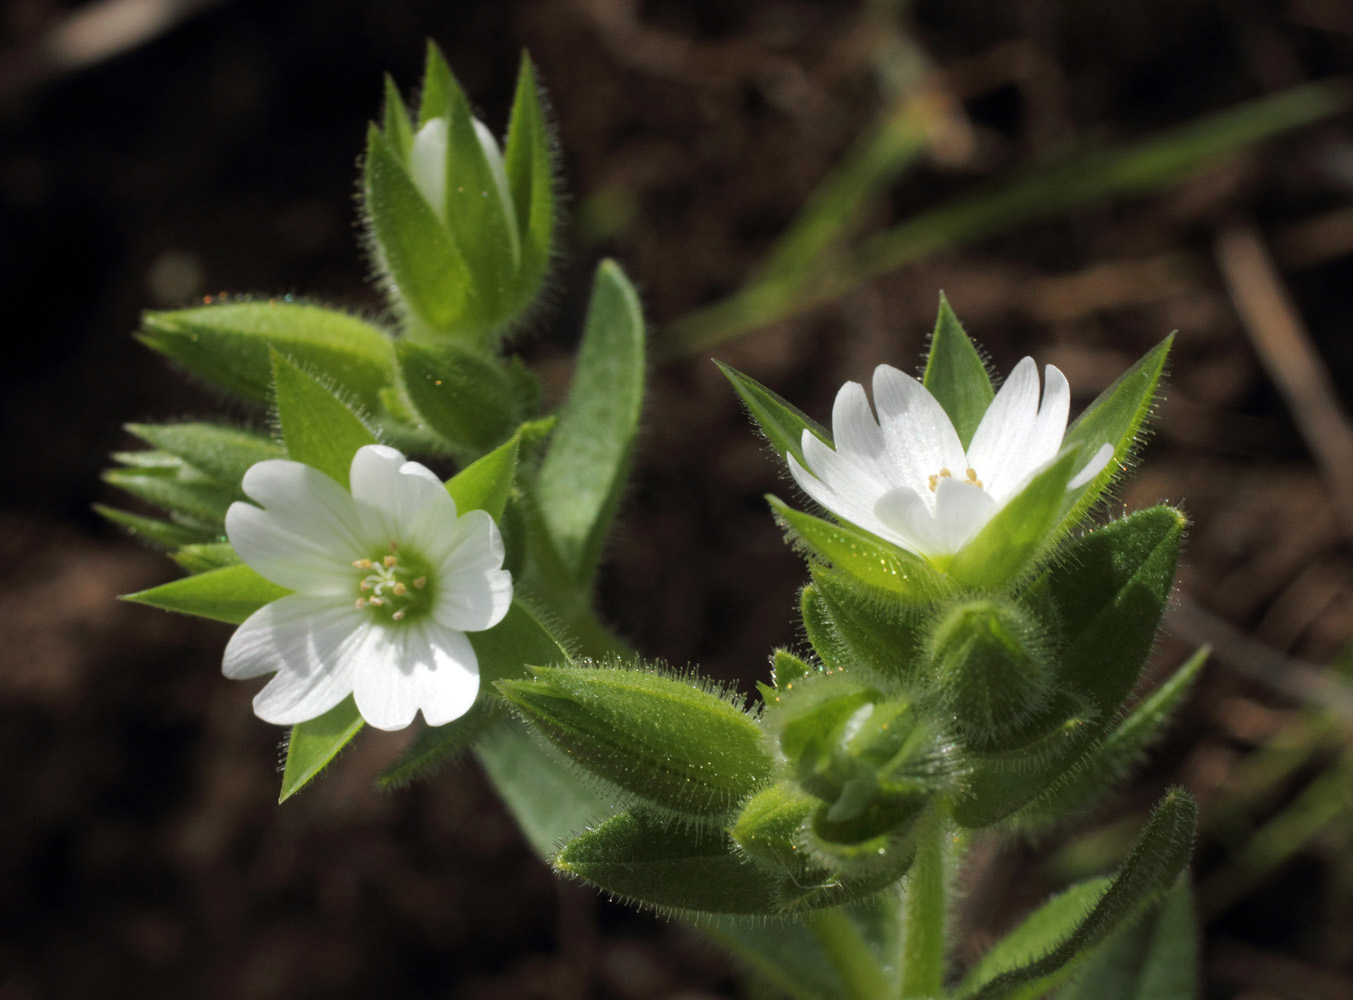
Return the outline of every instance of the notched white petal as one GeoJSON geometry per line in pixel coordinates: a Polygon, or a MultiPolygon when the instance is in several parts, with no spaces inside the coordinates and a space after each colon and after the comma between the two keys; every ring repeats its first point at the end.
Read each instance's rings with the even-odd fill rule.
{"type": "Polygon", "coordinates": [[[407,727],[421,709],[429,725],[441,725],[461,716],[473,705],[479,686],[478,662],[473,648],[464,634],[430,624],[399,631],[400,647],[394,664],[364,663],[355,676],[354,695],[359,712],[368,723],[382,730],[396,730],[407,727]]]}

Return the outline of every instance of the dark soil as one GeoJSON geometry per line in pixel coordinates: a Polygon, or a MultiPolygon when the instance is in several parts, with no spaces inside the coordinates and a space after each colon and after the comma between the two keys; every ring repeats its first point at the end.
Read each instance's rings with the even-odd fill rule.
{"type": "MultiPolygon", "coordinates": [[[[881,107],[876,59],[897,25],[876,5],[802,0],[574,0],[197,2],[184,20],[117,56],[75,69],[52,61],[50,42],[97,3],[16,0],[0,9],[0,294],[6,324],[0,525],[0,775],[0,999],[62,997],[278,997],[617,998],[759,996],[714,949],[680,925],[633,914],[551,876],[532,856],[472,763],[397,795],[373,791],[372,779],[402,746],[397,736],[366,734],[318,784],[278,808],[277,732],[250,714],[251,689],[218,674],[225,628],[116,603],[113,597],[172,577],[174,567],[102,523],[89,504],[120,501],[97,478],[127,421],[220,415],[219,400],[166,368],[131,338],[141,308],[179,306],[218,292],[293,294],[375,312],[354,225],[354,164],[387,71],[408,91],[418,80],[425,38],[436,38],[487,122],[502,127],[522,46],[538,61],[557,116],[573,217],[555,317],[519,344],[555,388],[565,384],[588,272],[601,254],[617,256],[641,287],[655,330],[742,285],[814,186],[881,107]]],[[[1170,391],[1122,505],[1182,502],[1193,522],[1179,599],[1153,678],[1207,638],[1220,650],[1172,735],[1108,809],[1071,829],[1078,851],[985,846],[963,905],[962,963],[1063,880],[1106,868],[1167,784],[1190,786],[1205,810],[1198,857],[1208,997],[1353,997],[1353,794],[1346,785],[1308,836],[1290,833],[1280,862],[1237,869],[1249,835],[1334,767],[1353,727],[1345,713],[1299,767],[1266,782],[1253,774],[1263,746],[1313,740],[1316,714],[1301,708],[1300,670],[1338,660],[1353,630],[1353,562],[1340,516],[1338,469],[1323,477],[1285,395],[1247,337],[1213,254],[1220,233],[1237,222],[1258,227],[1344,407],[1353,366],[1353,143],[1348,115],[1295,132],[1157,195],[1121,199],[1021,227],[885,276],[826,306],[712,351],[824,419],[837,386],[886,361],[906,368],[920,360],[941,288],[1002,371],[1028,352],[1065,370],[1081,405],[1172,329],[1179,329],[1170,391]]],[[[904,22],[956,109],[957,138],[899,181],[865,224],[877,228],[1080,142],[1121,143],[1243,100],[1353,70],[1353,13],[1338,0],[1145,0],[1136,4],[916,0],[904,22]]],[[[795,642],[794,597],[804,572],[766,513],[763,493],[792,491],[705,355],[655,367],[637,472],[600,588],[603,611],[644,653],[752,686],[773,646],[795,642]]]]}

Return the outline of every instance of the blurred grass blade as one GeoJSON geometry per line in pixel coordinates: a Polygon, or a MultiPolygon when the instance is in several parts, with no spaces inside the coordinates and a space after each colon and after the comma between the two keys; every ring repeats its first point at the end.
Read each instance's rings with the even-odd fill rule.
{"type": "Polygon", "coordinates": [[[1034,220],[1054,216],[1085,205],[1157,190],[1177,181],[1224,156],[1344,110],[1351,102],[1348,82],[1339,79],[1297,87],[1197,119],[1152,138],[1115,150],[1089,149],[919,215],[865,241],[834,270],[808,282],[799,274],[764,279],[720,302],[687,315],[668,328],[658,342],[657,353],[665,357],[685,355],[708,348],[833,299],[868,280],[939,251],[954,249],[1034,220]]]}

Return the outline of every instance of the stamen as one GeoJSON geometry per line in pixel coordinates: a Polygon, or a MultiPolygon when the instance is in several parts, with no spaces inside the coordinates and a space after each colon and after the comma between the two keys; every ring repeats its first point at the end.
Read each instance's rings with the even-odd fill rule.
{"type": "Polygon", "coordinates": [[[369,599],[369,604],[376,606],[383,606],[385,602],[382,598],[378,597],[373,597],[369,599]]]}
{"type": "Polygon", "coordinates": [[[940,470],[938,474],[933,474],[929,476],[929,487],[932,492],[936,491],[939,479],[952,477],[952,472],[946,467],[940,470]]]}
{"type": "Polygon", "coordinates": [[[354,568],[361,569],[369,569],[373,567],[372,559],[367,558],[363,558],[354,561],[352,564],[354,568]]]}
{"type": "Polygon", "coordinates": [[[967,482],[979,488],[979,489],[983,487],[982,481],[978,479],[976,471],[971,467],[966,470],[965,477],[967,482]]]}
{"type": "Polygon", "coordinates": [[[417,589],[421,589],[425,587],[427,583],[427,577],[419,577],[413,581],[413,586],[417,589]]]}
{"type": "Polygon", "coordinates": [[[406,613],[405,609],[401,609],[393,613],[392,618],[393,620],[398,621],[404,618],[406,613]]]}
{"type": "Polygon", "coordinates": [[[398,562],[397,558],[394,554],[385,556],[382,561],[384,566],[388,569],[397,566],[398,562]]]}
{"type": "Polygon", "coordinates": [[[367,602],[365,598],[360,597],[355,601],[355,606],[360,609],[365,607],[367,602]]]}
{"type": "Polygon", "coordinates": [[[393,594],[396,596],[404,596],[407,592],[407,588],[403,582],[397,582],[392,589],[393,594]]]}

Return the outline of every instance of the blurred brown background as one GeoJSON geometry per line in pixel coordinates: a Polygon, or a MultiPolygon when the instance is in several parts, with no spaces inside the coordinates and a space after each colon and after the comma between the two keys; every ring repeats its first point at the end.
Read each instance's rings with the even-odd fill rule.
{"type": "MultiPolygon", "coordinates": [[[[600,254],[616,255],[642,288],[658,346],[675,319],[742,286],[815,185],[884,108],[891,69],[908,66],[943,113],[929,150],[861,219],[874,230],[1078,145],[1120,145],[1240,101],[1353,70],[1353,7],[1343,0],[919,1],[910,5],[764,0],[535,0],[436,2],[205,0],[11,0],[0,8],[0,302],[5,330],[0,533],[0,997],[541,997],[756,997],[714,951],[681,926],[634,915],[551,877],[531,856],[472,763],[393,796],[371,788],[402,738],[368,732],[321,781],[283,807],[276,806],[278,732],[250,715],[250,686],[223,681],[218,660],[228,629],[115,603],[114,596],[169,578],[174,568],[99,521],[90,502],[119,500],[97,478],[126,421],[220,415],[221,402],[172,373],[130,338],[140,309],[183,305],[218,292],[292,293],[375,311],[354,229],[355,160],[387,70],[406,91],[416,86],[426,37],[437,39],[485,120],[501,132],[521,46],[537,60],[557,115],[572,216],[557,313],[520,347],[556,387],[564,385],[588,272],[600,254]]],[[[717,348],[656,365],[638,470],[601,588],[605,614],[648,655],[749,682],[763,677],[770,648],[795,641],[794,596],[803,572],[764,510],[763,492],[793,493],[706,357],[713,352],[825,420],[835,388],[880,363],[919,363],[941,288],[1002,372],[1026,352],[1064,368],[1082,405],[1168,331],[1179,329],[1170,388],[1122,505],[1181,502],[1194,520],[1178,599],[1153,677],[1206,639],[1219,649],[1179,724],[1113,806],[1068,828],[1070,847],[980,847],[962,908],[965,961],[1051,889],[1113,863],[1166,783],[1187,783],[1205,808],[1197,859],[1208,997],[1353,997],[1353,710],[1339,676],[1353,627],[1353,447],[1344,415],[1353,365],[1353,137],[1347,112],[1237,155],[1159,193],[1110,199],[1002,231],[865,283],[832,303],[717,348]]]]}

